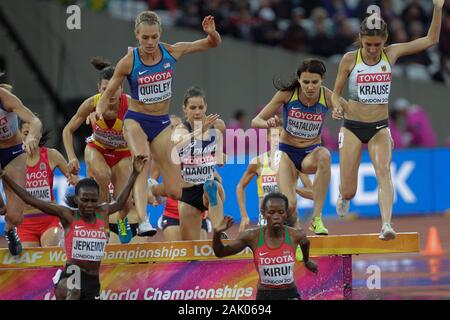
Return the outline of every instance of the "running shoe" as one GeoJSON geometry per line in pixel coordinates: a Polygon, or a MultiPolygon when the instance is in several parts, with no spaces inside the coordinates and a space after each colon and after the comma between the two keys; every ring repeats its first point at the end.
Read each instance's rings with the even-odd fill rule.
{"type": "Polygon", "coordinates": [[[132,231],[127,218],[126,216],[124,219],[120,219],[120,218],[117,219],[118,233],[119,239],[122,244],[125,244],[130,242],[132,238],[132,231]]]}
{"type": "Polygon", "coordinates": [[[349,211],[350,201],[343,198],[340,193],[339,193],[336,205],[336,211],[339,216],[339,217],[343,218],[348,212],[349,211]]]}
{"type": "Polygon", "coordinates": [[[390,223],[384,223],[381,230],[379,237],[380,240],[388,241],[396,238],[396,233],[392,227],[390,223]]]}
{"type": "MultiPolygon", "coordinates": [[[[160,184],[158,182],[158,181],[152,178],[149,178],[148,181],[148,187],[151,193],[151,190],[152,186],[160,184]]],[[[160,196],[156,196],[158,197],[155,197],[156,202],[160,205],[164,204],[166,201],[166,197],[160,196]]]]}
{"type": "Polygon", "coordinates": [[[143,222],[141,222],[138,226],[137,231],[137,235],[141,237],[149,236],[153,236],[157,233],[157,229],[156,229],[152,226],[148,220],[147,220],[143,222]]]}
{"type": "Polygon", "coordinates": [[[296,251],[296,261],[301,262],[303,261],[303,253],[300,246],[297,246],[296,251]]]}
{"type": "Polygon", "coordinates": [[[14,227],[14,228],[6,232],[5,233],[5,237],[7,241],[8,245],[8,248],[12,256],[18,256],[22,251],[22,245],[18,236],[16,227],[14,227]]]}
{"type": "Polygon", "coordinates": [[[323,224],[322,218],[320,217],[314,217],[310,227],[309,229],[312,231],[317,235],[328,235],[328,231],[323,224]]]}

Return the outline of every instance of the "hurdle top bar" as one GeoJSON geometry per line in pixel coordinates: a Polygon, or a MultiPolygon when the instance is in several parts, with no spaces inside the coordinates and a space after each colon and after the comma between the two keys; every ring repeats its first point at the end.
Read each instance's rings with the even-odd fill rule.
{"type": "MultiPolygon", "coordinates": [[[[216,258],[212,249],[212,240],[200,241],[155,242],[123,245],[119,244],[108,244],[102,264],[141,263],[170,262],[200,260],[221,260],[252,259],[253,255],[249,247],[236,255],[220,259],[216,258]]],[[[419,233],[412,232],[410,233],[398,233],[396,240],[386,241],[379,240],[377,234],[341,235],[323,236],[310,236],[310,256],[316,256],[370,254],[408,253],[419,252],[419,233]]],[[[13,268],[63,266],[66,258],[62,247],[48,247],[46,248],[25,248],[19,257],[12,257],[7,249],[0,249],[0,269],[13,268]]],[[[226,243],[233,240],[222,240],[226,243]]]]}

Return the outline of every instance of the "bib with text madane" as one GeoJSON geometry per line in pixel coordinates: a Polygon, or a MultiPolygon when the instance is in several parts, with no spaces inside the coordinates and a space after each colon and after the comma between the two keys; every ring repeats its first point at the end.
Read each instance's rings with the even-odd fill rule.
{"type": "MultiPolygon", "coordinates": [[[[54,200],[53,189],[53,182],[54,176],[48,158],[48,149],[45,147],[40,147],[40,157],[38,162],[33,166],[26,165],[26,189],[29,194],[34,197],[41,200],[46,202],[50,202],[54,200]]],[[[31,206],[27,205],[24,213],[27,214],[27,213],[39,211],[39,210],[31,206]]]]}

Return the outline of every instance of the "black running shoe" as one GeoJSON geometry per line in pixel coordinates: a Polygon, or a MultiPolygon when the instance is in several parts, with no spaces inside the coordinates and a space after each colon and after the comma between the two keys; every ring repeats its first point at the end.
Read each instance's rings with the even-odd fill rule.
{"type": "Polygon", "coordinates": [[[16,227],[14,227],[14,228],[6,232],[5,233],[5,237],[8,243],[8,247],[10,252],[12,256],[18,256],[22,251],[22,245],[18,236],[16,227]]]}

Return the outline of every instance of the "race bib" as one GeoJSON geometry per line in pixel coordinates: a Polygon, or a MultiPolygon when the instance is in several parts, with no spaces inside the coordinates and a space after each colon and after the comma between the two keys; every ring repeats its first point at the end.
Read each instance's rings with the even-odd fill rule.
{"type": "Polygon", "coordinates": [[[118,133],[116,134],[112,132],[103,132],[101,130],[97,131],[92,135],[93,139],[101,143],[102,144],[109,146],[113,148],[119,148],[124,147],[126,146],[126,142],[124,138],[122,133],[118,133]]]}
{"type": "Polygon", "coordinates": [[[298,109],[291,109],[288,113],[286,129],[287,132],[296,137],[307,139],[311,139],[315,138],[319,135],[320,131],[323,121],[323,115],[314,113],[304,112],[298,109]]]}
{"type": "Polygon", "coordinates": [[[139,101],[146,104],[158,103],[171,98],[172,92],[171,88],[172,84],[172,70],[147,75],[139,76],[137,80],[138,86],[138,93],[139,101]]]}
{"type": "Polygon", "coordinates": [[[262,175],[261,178],[261,184],[262,190],[264,194],[265,195],[272,192],[276,192],[279,190],[278,187],[276,176],[276,174],[272,174],[274,175],[262,175]]]}
{"type": "Polygon", "coordinates": [[[270,285],[275,286],[291,284],[294,280],[293,273],[294,263],[285,263],[287,264],[265,265],[260,265],[259,268],[260,279],[262,284],[270,285]]]}
{"type": "Polygon", "coordinates": [[[80,238],[74,237],[72,244],[72,259],[83,260],[96,261],[100,261],[103,257],[107,241],[106,239],[90,238],[80,238]]]}
{"type": "Polygon", "coordinates": [[[358,74],[357,77],[358,97],[360,102],[367,104],[384,104],[388,103],[390,91],[391,79],[391,73],[372,73],[370,74],[358,74]]]}
{"type": "Polygon", "coordinates": [[[182,175],[184,180],[187,182],[195,184],[201,184],[214,179],[214,175],[215,165],[214,163],[207,164],[198,166],[194,165],[183,165],[182,175]]]}

